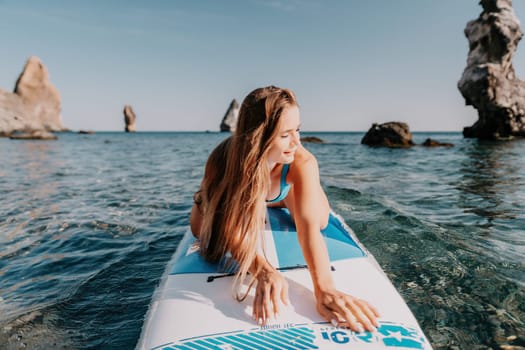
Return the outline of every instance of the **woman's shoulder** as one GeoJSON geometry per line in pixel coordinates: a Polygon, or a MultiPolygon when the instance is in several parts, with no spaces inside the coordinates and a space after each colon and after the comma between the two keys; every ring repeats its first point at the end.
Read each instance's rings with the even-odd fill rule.
{"type": "Polygon", "coordinates": [[[302,176],[318,172],[318,165],[316,157],[304,147],[300,146],[296,152],[294,161],[290,167],[290,172],[293,177],[298,176],[302,176]]]}
{"type": "Polygon", "coordinates": [[[303,146],[301,145],[297,150],[296,155],[294,161],[294,163],[303,164],[312,163],[317,164],[317,160],[315,156],[303,146]]]}

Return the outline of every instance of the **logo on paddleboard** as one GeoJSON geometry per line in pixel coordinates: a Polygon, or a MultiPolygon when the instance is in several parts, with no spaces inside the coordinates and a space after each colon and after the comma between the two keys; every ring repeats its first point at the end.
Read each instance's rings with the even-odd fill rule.
{"type": "Polygon", "coordinates": [[[330,327],[326,329],[321,329],[321,338],[326,341],[336,344],[354,344],[358,343],[365,344],[383,344],[384,347],[388,347],[406,349],[424,349],[429,346],[425,338],[418,330],[397,324],[390,324],[382,323],[375,333],[367,332],[358,333],[345,329],[334,329],[334,327],[330,327]]]}
{"type": "Polygon", "coordinates": [[[247,331],[241,331],[213,334],[185,339],[173,343],[169,343],[152,349],[157,350],[217,349],[221,350],[232,349],[303,349],[346,348],[350,345],[359,349],[375,349],[379,348],[406,349],[432,349],[420,330],[400,324],[382,322],[376,332],[365,332],[357,333],[347,329],[334,327],[328,323],[297,325],[286,324],[281,327],[277,324],[270,328],[263,329],[259,328],[247,331]]]}

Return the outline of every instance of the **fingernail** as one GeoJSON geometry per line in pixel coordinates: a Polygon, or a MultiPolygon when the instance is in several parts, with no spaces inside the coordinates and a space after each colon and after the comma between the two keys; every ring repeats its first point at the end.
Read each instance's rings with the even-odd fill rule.
{"type": "Polygon", "coordinates": [[[263,322],[262,318],[259,318],[258,320],[258,324],[261,325],[263,324],[263,322]]]}
{"type": "Polygon", "coordinates": [[[358,332],[360,333],[364,332],[364,329],[362,325],[360,324],[358,324],[357,329],[358,332]]]}
{"type": "Polygon", "coordinates": [[[371,327],[371,331],[369,332],[373,333],[377,332],[377,328],[373,326],[371,327]]]}
{"type": "Polygon", "coordinates": [[[334,318],[332,318],[331,321],[330,321],[333,326],[336,327],[338,326],[338,321],[334,318]]]}

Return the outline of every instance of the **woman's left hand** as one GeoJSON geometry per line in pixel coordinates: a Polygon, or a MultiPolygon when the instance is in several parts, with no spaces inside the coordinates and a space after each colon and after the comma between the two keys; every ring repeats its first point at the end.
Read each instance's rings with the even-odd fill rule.
{"type": "Polygon", "coordinates": [[[335,326],[347,327],[355,331],[360,332],[367,330],[373,332],[378,326],[377,318],[379,314],[377,310],[365,300],[359,299],[334,289],[327,289],[329,290],[317,291],[316,293],[317,307],[318,311],[324,318],[335,326]]]}
{"type": "Polygon", "coordinates": [[[276,270],[272,268],[265,268],[257,274],[257,285],[255,291],[255,296],[253,304],[253,316],[259,325],[265,325],[269,319],[276,317],[279,312],[279,308],[281,301],[284,305],[288,305],[288,284],[285,278],[276,270]]]}

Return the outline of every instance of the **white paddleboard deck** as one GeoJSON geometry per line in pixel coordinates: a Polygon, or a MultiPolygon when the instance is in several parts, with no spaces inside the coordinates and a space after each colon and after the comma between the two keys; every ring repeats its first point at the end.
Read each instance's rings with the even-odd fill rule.
{"type": "Polygon", "coordinates": [[[381,315],[377,332],[367,332],[357,333],[347,329],[335,327],[323,319],[317,312],[310,275],[306,268],[293,223],[286,209],[269,209],[267,228],[264,235],[265,254],[274,267],[279,268],[289,283],[289,295],[290,305],[282,307],[278,318],[263,326],[258,326],[252,318],[253,287],[245,302],[239,303],[232,296],[232,276],[228,276],[219,266],[206,263],[195,248],[195,240],[190,231],[186,234],[171,262],[161,284],[156,290],[145,321],[137,348],[152,350],[267,349],[432,349],[413,315],[402,298],[381,269],[373,257],[358,241],[353,233],[338,216],[332,214],[328,228],[322,231],[330,254],[333,277],[339,290],[370,302],[378,309],[381,315]]]}

